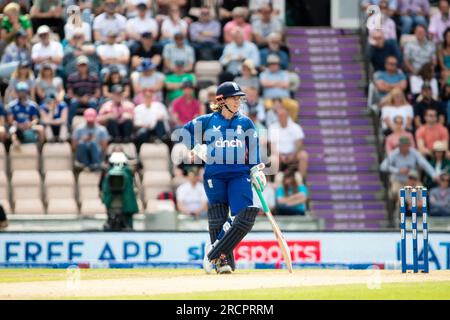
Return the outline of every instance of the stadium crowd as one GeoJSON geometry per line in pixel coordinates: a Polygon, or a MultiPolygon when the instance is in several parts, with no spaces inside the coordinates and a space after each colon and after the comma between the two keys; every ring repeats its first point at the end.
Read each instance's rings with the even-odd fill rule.
{"type": "MultiPolygon", "coordinates": [[[[431,214],[437,216],[450,216],[450,190],[449,186],[450,168],[449,136],[450,124],[450,53],[449,49],[450,39],[450,9],[448,0],[433,1],[436,7],[431,7],[429,0],[363,0],[361,9],[366,10],[369,5],[379,5],[381,12],[381,29],[368,30],[368,57],[373,74],[370,87],[369,103],[380,115],[380,130],[385,148],[385,157],[380,168],[390,176],[390,200],[397,202],[399,189],[405,185],[416,186],[423,185],[430,189],[430,201],[431,214]]],[[[375,19],[374,15],[368,19],[375,19]]]]}
{"type": "MultiPolygon", "coordinates": [[[[272,184],[264,191],[270,206],[282,214],[305,214],[308,190],[305,185],[309,157],[303,149],[304,130],[296,123],[299,104],[293,97],[298,85],[298,77],[289,71],[289,51],[284,43],[283,24],[276,5],[267,0],[190,1],[182,0],[82,0],[0,1],[1,22],[0,27],[0,72],[2,100],[0,107],[0,142],[5,146],[3,156],[28,152],[27,146],[35,144],[39,156],[52,145],[61,146],[70,141],[75,176],[102,171],[112,146],[117,149],[133,144],[135,158],[129,160],[141,160],[149,145],[166,144],[169,151],[175,147],[170,138],[171,132],[199,115],[210,112],[209,104],[214,101],[216,85],[224,81],[236,81],[247,94],[247,101],[240,109],[251,117],[260,131],[268,129],[268,134],[262,135],[261,142],[281,154],[277,160],[285,174],[277,177],[278,184],[272,184]],[[276,131],[281,141],[273,139],[276,131]],[[78,6],[79,12],[73,10],[72,4],[78,6]]],[[[171,176],[178,187],[172,196],[165,190],[156,196],[176,198],[178,212],[199,217],[207,209],[200,171],[194,166],[171,163],[171,176]]],[[[9,207],[6,202],[10,196],[0,196],[6,211],[20,212],[13,190],[9,207]]],[[[137,161],[135,168],[143,178],[141,184],[151,183],[144,173],[150,167],[137,161]]],[[[86,200],[84,211],[81,195],[74,212],[95,213],[86,200]]],[[[39,211],[50,213],[51,192],[47,192],[39,211]]],[[[13,189],[19,174],[12,169],[5,175],[13,189]]],[[[37,166],[40,177],[45,180],[51,168],[37,166]]],[[[142,206],[146,207],[149,197],[144,197],[142,206]]]]}

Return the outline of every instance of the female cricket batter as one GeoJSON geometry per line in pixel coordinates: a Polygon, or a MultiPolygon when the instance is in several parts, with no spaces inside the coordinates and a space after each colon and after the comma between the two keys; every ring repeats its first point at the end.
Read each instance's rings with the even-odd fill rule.
{"type": "Polygon", "coordinates": [[[233,250],[252,228],[259,208],[253,206],[252,184],[262,191],[266,183],[266,179],[263,172],[264,164],[260,162],[258,137],[253,122],[246,116],[238,112],[242,101],[246,96],[235,82],[223,82],[216,90],[216,103],[212,108],[214,112],[210,114],[200,116],[183,126],[189,133],[191,140],[187,144],[192,144],[187,148],[194,149],[194,153],[206,161],[204,176],[204,187],[209,201],[208,218],[211,243],[206,249],[204,267],[206,272],[210,273],[214,265],[218,274],[231,273],[235,268],[233,250]]]}

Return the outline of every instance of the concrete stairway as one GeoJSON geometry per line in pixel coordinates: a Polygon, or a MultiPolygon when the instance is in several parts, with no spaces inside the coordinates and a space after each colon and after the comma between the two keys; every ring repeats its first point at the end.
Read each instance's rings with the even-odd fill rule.
{"type": "Polygon", "coordinates": [[[297,72],[301,79],[301,87],[297,94],[300,104],[299,122],[305,131],[305,147],[311,157],[308,175],[312,214],[325,219],[325,229],[380,229],[386,225],[386,210],[383,189],[378,173],[378,163],[373,126],[367,110],[367,99],[364,90],[365,80],[359,37],[355,31],[324,28],[308,28],[296,27],[287,29],[287,41],[291,54],[291,69],[297,72]]]}

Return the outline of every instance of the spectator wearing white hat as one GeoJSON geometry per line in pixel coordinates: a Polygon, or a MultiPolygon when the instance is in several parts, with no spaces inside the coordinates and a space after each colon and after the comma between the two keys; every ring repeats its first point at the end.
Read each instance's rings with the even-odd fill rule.
{"type": "Polygon", "coordinates": [[[244,90],[245,90],[245,88],[251,87],[256,88],[258,91],[260,86],[258,75],[257,77],[257,71],[253,63],[250,59],[246,59],[242,64],[241,67],[240,72],[241,70],[241,75],[235,78],[234,81],[235,82],[244,90]]]}
{"type": "Polygon", "coordinates": [[[263,95],[264,99],[281,98],[289,98],[290,94],[289,75],[287,71],[280,69],[280,58],[276,55],[270,55],[267,59],[268,68],[260,74],[260,80],[263,90],[263,95]]]}
{"type": "MultiPolygon", "coordinates": [[[[434,169],[438,175],[445,173],[450,174],[450,160],[446,158],[448,150],[448,143],[444,141],[436,141],[433,145],[431,159],[430,164],[434,169]]],[[[425,185],[428,186],[434,186],[436,185],[432,179],[432,177],[426,176],[425,185]]]]}
{"type": "Polygon", "coordinates": [[[41,25],[37,30],[37,34],[39,38],[39,42],[33,45],[31,53],[31,57],[34,63],[35,70],[39,71],[42,64],[45,63],[49,63],[53,65],[55,69],[61,64],[64,56],[63,48],[60,42],[56,41],[50,39],[51,33],[50,28],[46,25],[41,25]]]}

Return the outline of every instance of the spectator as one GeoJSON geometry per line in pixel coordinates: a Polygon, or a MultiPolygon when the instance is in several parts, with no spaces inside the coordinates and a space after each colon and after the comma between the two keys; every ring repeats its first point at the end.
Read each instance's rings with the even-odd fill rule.
{"type": "Polygon", "coordinates": [[[75,30],[79,33],[83,34],[84,38],[85,41],[91,43],[92,41],[92,30],[91,25],[87,22],[83,21],[81,22],[81,26],[74,25],[73,22],[69,21],[65,24],[64,28],[65,38],[68,42],[69,41],[73,38],[75,30]]]}
{"type": "Polygon", "coordinates": [[[206,88],[206,100],[204,104],[205,113],[209,114],[210,113],[214,111],[211,109],[211,105],[214,105],[216,100],[216,94],[217,86],[213,85],[206,88]]]}
{"type": "Polygon", "coordinates": [[[46,140],[48,142],[60,142],[67,141],[68,137],[68,130],[67,126],[68,114],[68,107],[64,101],[60,100],[55,92],[50,91],[45,95],[44,103],[40,105],[40,122],[44,128],[46,140]]]}
{"type": "Polygon", "coordinates": [[[34,65],[35,71],[40,71],[40,66],[44,63],[51,63],[56,68],[60,65],[63,59],[64,55],[62,45],[57,41],[50,40],[50,28],[46,25],[42,25],[37,29],[37,34],[39,37],[39,42],[33,45],[31,55],[34,65]]]}
{"type": "Polygon", "coordinates": [[[152,89],[148,88],[143,90],[144,98],[144,103],[136,106],[135,110],[134,125],[137,130],[136,134],[135,143],[138,150],[140,150],[141,144],[149,142],[153,142],[157,139],[163,141],[167,141],[170,128],[169,127],[169,115],[166,106],[159,102],[153,100],[153,93],[152,89]]]}
{"type": "Polygon", "coordinates": [[[414,106],[414,126],[416,130],[425,123],[425,119],[424,112],[427,108],[434,108],[438,111],[439,119],[439,123],[445,125],[445,110],[442,104],[433,98],[431,85],[426,81],[422,87],[422,94],[418,97],[414,106]]]}
{"type": "Polygon", "coordinates": [[[141,40],[141,35],[145,32],[149,32],[156,38],[158,38],[158,25],[155,19],[151,18],[148,14],[148,8],[146,2],[141,2],[136,5],[137,11],[137,16],[128,20],[126,24],[126,34],[128,40],[136,41],[136,42],[141,40]]]}
{"type": "Polygon", "coordinates": [[[428,24],[427,19],[429,12],[430,5],[429,4],[429,0],[398,0],[398,11],[400,15],[401,27],[401,34],[410,34],[412,30],[414,25],[421,25],[425,27],[428,24]]]}
{"type": "MultiPolygon", "coordinates": [[[[364,0],[361,2],[361,6],[364,12],[365,11],[366,11],[369,6],[372,5],[376,5],[381,7],[382,5],[383,0],[364,0]]],[[[398,5],[398,0],[388,0],[388,15],[391,17],[396,13],[398,5]]]]}
{"type": "Polygon", "coordinates": [[[191,24],[189,30],[191,43],[196,53],[198,60],[217,60],[220,56],[223,48],[219,41],[221,34],[221,24],[216,20],[212,19],[210,9],[207,7],[201,7],[200,16],[198,21],[191,24]]]}
{"type": "Polygon", "coordinates": [[[84,123],[74,130],[72,137],[72,147],[75,153],[75,168],[83,170],[88,168],[92,171],[97,171],[101,170],[101,164],[103,160],[103,156],[106,154],[109,136],[107,131],[104,126],[97,124],[97,113],[95,109],[89,108],[84,111],[83,115],[86,122],[84,123]]]}
{"type": "Polygon", "coordinates": [[[29,90],[29,95],[31,100],[35,100],[35,77],[31,69],[31,65],[29,61],[21,61],[18,66],[16,70],[12,73],[10,81],[5,93],[5,97],[4,102],[7,103],[12,100],[17,98],[17,94],[15,88],[19,82],[26,82],[28,86],[29,90]]]}
{"type": "Polygon", "coordinates": [[[64,34],[63,5],[62,0],[34,0],[30,12],[31,19],[33,27],[33,30],[38,30],[39,26],[47,25],[48,26],[52,26],[54,31],[58,33],[59,39],[64,39],[64,34]]]}
{"type": "Polygon", "coordinates": [[[98,74],[100,70],[100,62],[96,52],[95,46],[85,40],[85,35],[82,29],[79,28],[74,30],[69,42],[64,48],[64,56],[62,64],[63,64],[64,74],[68,76],[69,75],[77,71],[77,58],[83,55],[89,58],[88,69],[92,72],[98,74]]]}
{"type": "Polygon", "coordinates": [[[257,19],[252,22],[252,28],[255,41],[258,46],[262,46],[267,45],[268,36],[273,33],[281,34],[283,31],[283,27],[280,20],[273,15],[273,8],[271,3],[264,3],[258,10],[260,14],[261,18],[257,19]]]}
{"type": "Polygon", "coordinates": [[[161,29],[161,34],[160,43],[164,46],[172,41],[177,33],[181,33],[184,39],[187,36],[188,26],[187,22],[182,19],[180,15],[180,10],[178,6],[172,5],[169,11],[169,16],[162,22],[161,29]]]}
{"type": "MultiPolygon", "coordinates": [[[[384,39],[388,40],[392,40],[396,41],[397,39],[396,29],[396,25],[394,21],[391,17],[392,13],[391,9],[389,8],[389,4],[387,0],[381,0],[378,5],[380,9],[381,15],[381,30],[384,36],[384,39]]],[[[375,42],[373,38],[373,34],[376,29],[368,29],[369,37],[369,43],[374,44],[375,42]]],[[[376,15],[371,15],[367,20],[367,25],[374,25],[374,20],[378,18],[376,15]]]]}
{"type": "Polygon", "coordinates": [[[126,12],[128,19],[138,16],[139,12],[139,5],[141,4],[145,4],[146,6],[146,13],[147,17],[152,15],[152,11],[151,10],[153,1],[151,0],[124,0],[124,4],[126,7],[126,12]]]}
{"type": "MultiPolygon", "coordinates": [[[[431,157],[430,164],[435,170],[437,175],[440,175],[444,173],[450,174],[450,160],[447,159],[446,156],[448,149],[446,143],[441,141],[436,141],[433,145],[432,155],[431,157]]],[[[432,181],[432,177],[426,176],[425,184],[428,187],[437,185],[432,181]]]]}
{"type": "Polygon", "coordinates": [[[294,171],[288,170],[283,177],[282,185],[279,186],[276,191],[276,206],[278,215],[304,215],[306,211],[306,203],[308,195],[307,189],[304,184],[298,185],[296,180],[294,171]]]}
{"type": "Polygon", "coordinates": [[[255,67],[259,67],[260,63],[260,59],[259,52],[257,46],[253,43],[245,40],[244,37],[243,30],[239,28],[233,29],[232,36],[233,41],[225,46],[222,56],[220,57],[220,61],[226,69],[226,71],[234,76],[238,75],[240,70],[241,65],[245,59],[249,59],[253,61],[255,67]]]}
{"type": "Polygon", "coordinates": [[[416,138],[418,149],[423,156],[431,156],[434,143],[437,141],[441,141],[448,144],[449,140],[449,135],[447,129],[443,125],[438,122],[438,111],[435,109],[429,108],[424,111],[425,117],[425,124],[418,128],[416,132],[416,138]]]}
{"type": "MultiPolygon", "coordinates": [[[[449,81],[447,81],[445,86],[443,90],[441,105],[444,115],[444,125],[446,125],[450,133],[450,78],[449,81]],[[445,121],[446,118],[446,123],[445,121]]],[[[440,119],[441,121],[441,116],[440,119]]]]}
{"type": "MultiPolygon", "coordinates": [[[[254,112],[259,122],[264,123],[266,119],[266,115],[264,105],[260,100],[259,93],[258,95],[259,90],[255,87],[250,86],[244,87],[241,86],[242,90],[246,93],[246,100],[241,107],[241,111],[245,114],[251,115],[250,113],[254,112]]],[[[260,139],[261,141],[261,136],[260,139]]]]}
{"type": "Polygon", "coordinates": [[[256,88],[259,91],[260,86],[259,79],[257,75],[257,71],[252,61],[253,60],[247,59],[242,63],[240,73],[241,75],[235,78],[234,81],[235,82],[244,90],[245,88],[252,87],[256,88]]]}
{"type": "Polygon", "coordinates": [[[426,28],[422,25],[417,25],[415,28],[415,39],[405,45],[404,52],[404,63],[406,71],[412,75],[417,75],[424,64],[431,63],[433,67],[436,65],[436,51],[435,44],[427,39],[427,32],[426,28]]]}
{"type": "Polygon", "coordinates": [[[131,137],[133,132],[134,104],[123,97],[124,89],[121,85],[113,85],[111,91],[111,100],[104,103],[101,107],[99,112],[98,121],[99,123],[107,128],[108,132],[111,137],[113,142],[122,142],[127,143],[131,141],[131,137]]]}
{"type": "Polygon", "coordinates": [[[450,216],[450,186],[449,188],[450,175],[447,173],[442,173],[439,178],[439,186],[431,189],[430,194],[430,215],[435,216],[450,216]]]}
{"type": "Polygon", "coordinates": [[[67,95],[70,100],[69,111],[69,125],[71,124],[73,117],[77,114],[84,114],[85,109],[92,108],[97,109],[98,100],[100,97],[100,83],[96,74],[89,72],[88,65],[88,58],[85,56],[79,56],[77,59],[77,71],[69,76],[67,80],[67,95]]]}
{"type": "Polygon", "coordinates": [[[399,146],[399,141],[400,137],[406,137],[409,139],[411,147],[416,148],[415,143],[414,137],[412,133],[405,130],[404,127],[404,120],[402,116],[395,116],[393,120],[393,128],[392,133],[387,136],[385,143],[385,149],[387,156],[399,146]]]}
{"type": "Polygon", "coordinates": [[[271,144],[271,153],[279,156],[278,160],[280,169],[282,171],[293,167],[299,170],[303,177],[307,177],[308,159],[308,154],[303,148],[304,133],[302,128],[290,118],[286,108],[280,107],[276,110],[278,117],[278,121],[269,126],[268,133],[268,138],[271,144]]]}
{"type": "Polygon", "coordinates": [[[182,126],[193,119],[200,115],[205,113],[205,111],[202,107],[200,103],[194,96],[194,87],[191,81],[187,80],[182,83],[183,93],[181,97],[175,99],[172,104],[170,113],[172,117],[173,124],[177,127],[182,126]]]}
{"type": "Polygon", "coordinates": [[[445,30],[445,31],[443,35],[443,40],[442,44],[438,46],[438,58],[439,64],[441,71],[441,85],[444,86],[447,82],[448,79],[450,75],[450,27],[445,30]]]}
{"type": "Polygon", "coordinates": [[[125,40],[126,36],[125,30],[126,28],[126,18],[122,15],[116,12],[117,10],[117,4],[116,0],[105,0],[103,3],[104,12],[95,17],[93,22],[94,40],[99,43],[104,42],[108,42],[108,36],[111,31],[114,31],[117,35],[116,41],[119,43],[125,40]]]}
{"type": "Polygon", "coordinates": [[[188,181],[182,184],[177,188],[176,192],[177,206],[178,210],[181,214],[196,217],[207,217],[208,202],[204,188],[203,183],[200,182],[200,178],[199,171],[197,167],[191,167],[191,170],[189,170],[187,175],[188,181]]]}
{"type": "Polygon", "coordinates": [[[131,46],[130,50],[131,52],[131,65],[133,70],[139,67],[145,58],[151,59],[152,63],[158,67],[161,63],[162,59],[161,57],[162,51],[160,47],[154,43],[154,39],[152,33],[148,32],[142,33],[140,41],[131,46]]]}
{"type": "Polygon", "coordinates": [[[281,98],[290,98],[290,86],[289,82],[290,78],[288,72],[284,70],[280,70],[280,60],[278,56],[274,55],[270,55],[267,60],[268,66],[267,70],[266,70],[260,74],[260,82],[262,87],[263,97],[264,99],[281,98]]]}
{"type": "Polygon", "coordinates": [[[112,66],[109,71],[109,74],[106,75],[104,81],[102,85],[102,99],[107,100],[112,99],[112,87],[115,85],[119,85],[123,88],[122,94],[125,99],[128,99],[130,96],[130,88],[129,81],[120,74],[119,70],[116,66],[112,66]]]}
{"type": "Polygon", "coordinates": [[[377,91],[378,97],[374,100],[377,101],[385,97],[392,89],[397,88],[403,91],[407,88],[407,82],[406,77],[402,70],[398,66],[398,59],[394,56],[387,56],[385,63],[385,71],[381,70],[374,73],[374,84],[377,91]]]}
{"type": "Polygon", "coordinates": [[[408,137],[401,137],[399,140],[399,147],[390,153],[383,161],[380,166],[381,171],[390,173],[390,183],[391,199],[398,199],[399,190],[407,183],[409,173],[414,170],[416,171],[420,168],[426,171],[427,174],[435,179],[437,178],[435,171],[431,165],[427,161],[416,149],[412,148],[408,137]]]}
{"type": "Polygon", "coordinates": [[[421,92],[422,88],[425,82],[431,87],[432,91],[432,97],[436,100],[439,96],[439,84],[436,78],[434,78],[434,66],[430,63],[425,63],[421,68],[418,73],[418,75],[411,75],[409,79],[410,85],[410,91],[415,99],[421,92]]]}
{"type": "Polygon", "coordinates": [[[249,0],[223,0],[222,3],[221,7],[219,9],[219,14],[221,21],[226,22],[226,21],[230,21],[233,15],[233,10],[237,7],[243,7],[245,8],[249,6],[249,0]]]}
{"type": "Polygon", "coordinates": [[[237,7],[233,9],[232,14],[233,19],[225,24],[223,31],[224,41],[227,44],[233,42],[234,38],[233,34],[235,29],[239,28],[242,32],[243,38],[246,41],[252,41],[252,26],[246,22],[247,14],[247,9],[243,7],[237,7]]]}
{"type": "Polygon", "coordinates": [[[405,129],[412,132],[412,123],[414,115],[412,106],[408,103],[404,95],[403,91],[395,87],[381,102],[381,114],[382,130],[384,135],[386,136],[393,132],[394,129],[393,120],[396,116],[402,116],[403,120],[404,128],[405,129]]]}
{"type": "Polygon", "coordinates": [[[31,49],[30,44],[27,38],[27,34],[22,30],[17,33],[14,41],[7,45],[3,54],[1,58],[0,67],[0,78],[10,78],[11,74],[16,70],[21,61],[31,61],[31,49]]]}
{"type": "Polygon", "coordinates": [[[135,104],[139,104],[143,103],[143,90],[147,88],[151,88],[154,94],[154,99],[158,101],[163,101],[163,91],[165,76],[160,72],[156,71],[156,65],[152,63],[151,59],[145,58],[141,60],[142,62],[137,71],[132,74],[132,81],[133,91],[135,95],[134,100],[135,104]]]}
{"type": "Polygon", "coordinates": [[[128,72],[128,66],[130,58],[130,54],[129,50],[127,46],[121,43],[119,43],[117,38],[118,34],[114,31],[110,30],[108,34],[106,43],[98,46],[97,49],[97,54],[99,57],[102,65],[101,76],[104,80],[104,76],[108,73],[111,66],[116,66],[123,77],[126,77],[128,72]]]}
{"type": "Polygon", "coordinates": [[[29,41],[31,40],[33,33],[32,26],[30,21],[27,16],[20,14],[20,5],[11,1],[3,10],[3,16],[0,27],[1,40],[5,41],[6,43],[10,43],[16,39],[18,32],[22,32],[26,35],[26,39],[29,41]]]}
{"type": "Polygon", "coordinates": [[[430,24],[428,30],[432,40],[436,43],[441,43],[443,40],[443,36],[446,29],[450,27],[449,5],[448,0],[439,0],[439,12],[433,15],[430,19],[430,24]]]}
{"type": "Polygon", "coordinates": [[[369,45],[368,55],[371,63],[375,71],[385,71],[385,61],[388,56],[394,56],[397,58],[398,64],[402,64],[401,58],[401,54],[400,49],[396,41],[391,39],[389,40],[384,39],[384,34],[380,31],[373,31],[372,38],[374,43],[369,45]]]}
{"type": "Polygon", "coordinates": [[[38,103],[42,102],[50,91],[56,92],[58,101],[64,101],[65,91],[63,86],[63,82],[61,78],[56,76],[55,71],[52,65],[47,63],[44,63],[41,68],[38,78],[36,80],[36,96],[38,103]]]}
{"type": "Polygon", "coordinates": [[[175,61],[184,61],[184,72],[192,72],[195,61],[195,53],[192,47],[185,42],[184,35],[181,33],[176,33],[174,36],[174,43],[169,43],[166,45],[164,47],[162,55],[164,60],[164,66],[167,72],[174,72],[175,68],[175,61]]]}
{"type": "Polygon", "coordinates": [[[285,70],[288,69],[289,63],[289,57],[287,53],[281,48],[281,44],[282,40],[281,34],[276,33],[272,33],[267,37],[268,47],[261,49],[260,53],[261,63],[261,67],[267,67],[267,57],[272,54],[277,55],[280,59],[281,69],[285,70]]]}
{"type": "Polygon", "coordinates": [[[180,60],[175,62],[175,68],[174,73],[166,76],[164,81],[167,92],[167,100],[169,104],[175,99],[179,97],[183,94],[182,83],[186,80],[190,80],[196,86],[196,78],[194,74],[185,72],[184,61],[180,60]]]}
{"type": "MultiPolygon", "coordinates": [[[[270,183],[268,183],[265,187],[262,193],[267,205],[271,211],[271,212],[275,212],[276,208],[276,198],[274,186],[270,183]]],[[[261,203],[257,193],[254,188],[252,188],[253,198],[253,205],[262,209],[263,207],[261,203]]]]}
{"type": "MultiPolygon", "coordinates": [[[[80,11],[80,18],[82,22],[86,22],[89,26],[92,26],[94,13],[93,10],[93,4],[98,0],[66,0],[64,1],[66,12],[66,13],[69,17],[70,13],[69,14],[68,10],[71,5],[76,5],[79,7],[80,11]]],[[[67,18],[67,22],[73,22],[73,20],[68,17],[67,18]]]]}
{"type": "Polygon", "coordinates": [[[7,114],[3,104],[0,103],[0,143],[5,143],[7,136],[6,124],[7,124],[6,118],[7,114]]]}
{"type": "Polygon", "coordinates": [[[38,105],[33,101],[29,99],[29,92],[30,88],[26,82],[19,82],[16,86],[16,90],[18,97],[17,99],[12,101],[7,107],[7,114],[10,134],[13,146],[19,149],[21,143],[32,143],[39,142],[42,144],[44,141],[44,136],[43,127],[39,125],[39,114],[38,105]]]}

